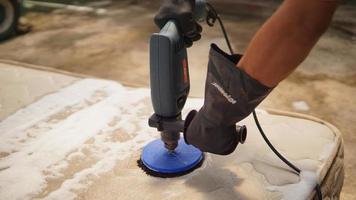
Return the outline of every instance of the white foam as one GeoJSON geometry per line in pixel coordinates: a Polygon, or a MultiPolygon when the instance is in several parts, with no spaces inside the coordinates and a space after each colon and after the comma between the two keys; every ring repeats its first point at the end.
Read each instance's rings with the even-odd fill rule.
{"type": "Polygon", "coordinates": [[[328,158],[335,148],[336,144],[335,142],[332,142],[324,146],[324,148],[321,154],[320,155],[319,160],[324,160],[328,158]]]}
{"type": "Polygon", "coordinates": [[[294,109],[294,110],[299,111],[306,111],[310,110],[310,108],[308,104],[304,101],[296,101],[292,103],[292,105],[294,109]]]}
{"type": "Polygon", "coordinates": [[[48,199],[74,199],[73,189],[83,187],[82,182],[90,174],[98,174],[112,169],[117,160],[129,156],[133,149],[139,148],[145,143],[141,141],[149,141],[154,134],[148,135],[154,130],[148,130],[147,124],[139,123],[138,131],[142,133],[125,143],[113,143],[106,139],[105,133],[109,133],[118,128],[124,129],[129,127],[128,133],[133,132],[130,122],[146,120],[148,116],[142,115],[142,119],[137,119],[138,114],[142,100],[148,96],[148,90],[141,89],[137,90],[127,90],[117,83],[113,82],[89,79],[78,82],[54,94],[45,97],[33,104],[19,111],[7,119],[0,123],[0,128],[3,132],[0,136],[2,142],[20,138],[24,138],[23,145],[13,141],[12,145],[1,145],[2,151],[10,152],[14,149],[18,151],[0,160],[0,183],[0,199],[30,199],[46,186],[46,178],[60,176],[60,170],[68,166],[66,157],[70,157],[71,153],[78,154],[77,150],[89,139],[94,137],[96,143],[96,151],[99,161],[93,166],[79,172],[71,179],[65,181],[59,189],[48,195],[48,199]],[[50,115],[68,106],[87,101],[98,90],[106,93],[105,97],[96,103],[87,106],[78,111],[74,112],[65,119],[58,122],[45,121],[50,115]],[[34,138],[27,138],[26,133],[27,128],[39,123],[42,127],[34,138]],[[118,118],[116,126],[111,127],[107,124],[118,118]],[[50,175],[44,175],[44,171],[50,172],[50,175]],[[23,124],[16,128],[15,124],[23,124]]]}
{"type": "Polygon", "coordinates": [[[267,188],[271,191],[278,191],[283,193],[283,199],[286,200],[304,200],[308,198],[311,193],[314,189],[317,183],[317,177],[315,172],[306,171],[302,171],[300,175],[300,181],[296,183],[292,184],[288,184],[283,186],[271,186],[267,188]]]}
{"type": "Polygon", "coordinates": [[[9,152],[18,151],[17,147],[22,146],[17,142],[28,138],[28,135],[22,131],[42,121],[52,115],[66,108],[80,103],[84,103],[84,101],[94,95],[95,91],[99,90],[105,93],[115,93],[113,92],[121,93],[119,92],[125,89],[120,85],[114,82],[106,81],[100,81],[93,79],[84,79],[74,84],[59,91],[59,92],[48,95],[23,109],[18,110],[18,111],[4,120],[0,124],[0,134],[1,138],[0,143],[0,152],[9,152]]]}

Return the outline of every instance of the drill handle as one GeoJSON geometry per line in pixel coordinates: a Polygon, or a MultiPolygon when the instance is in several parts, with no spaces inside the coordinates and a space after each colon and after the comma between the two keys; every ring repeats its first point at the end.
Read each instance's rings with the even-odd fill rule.
{"type": "Polygon", "coordinates": [[[190,85],[189,80],[189,76],[187,54],[183,38],[182,38],[174,21],[170,21],[161,29],[160,33],[155,33],[151,36],[150,43],[150,76],[151,98],[153,107],[156,114],[162,117],[174,117],[179,115],[184,105],[189,92],[190,85]]]}
{"type": "MultiPolygon", "coordinates": [[[[179,30],[176,23],[172,20],[166,23],[159,33],[152,34],[150,41],[150,76],[151,98],[153,107],[156,115],[167,118],[174,118],[180,115],[189,93],[190,87],[187,52],[184,39],[179,30]]],[[[193,16],[196,21],[206,20],[207,10],[206,0],[195,0],[196,3],[193,16]]]]}

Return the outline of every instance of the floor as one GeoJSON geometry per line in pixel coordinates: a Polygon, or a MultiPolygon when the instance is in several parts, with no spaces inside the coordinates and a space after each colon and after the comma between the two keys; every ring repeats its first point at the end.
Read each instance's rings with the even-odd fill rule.
{"type": "MultiPolygon", "coordinates": [[[[12,39],[0,44],[0,58],[42,65],[88,75],[116,80],[131,86],[148,86],[148,39],[151,33],[158,31],[151,21],[155,10],[154,5],[143,6],[125,1],[111,3],[105,14],[97,15],[91,13],[85,14],[76,12],[61,10],[34,12],[29,12],[25,15],[23,20],[33,25],[33,31],[28,34],[12,39]]],[[[280,84],[265,101],[262,106],[300,112],[317,116],[334,124],[340,129],[343,134],[345,145],[345,159],[346,175],[341,199],[355,199],[356,175],[356,123],[356,97],[356,41],[351,29],[342,27],[339,19],[347,19],[350,15],[350,7],[343,7],[336,14],[336,20],[328,31],[321,39],[308,58],[291,76],[280,84]]],[[[224,47],[224,41],[218,27],[211,28],[204,25],[203,38],[189,50],[189,59],[192,89],[191,96],[202,96],[204,84],[208,50],[210,42],[214,42],[224,47]]],[[[223,15],[227,30],[231,36],[234,47],[237,51],[243,52],[254,33],[266,18],[266,15],[260,16],[234,15],[223,15]]]]}

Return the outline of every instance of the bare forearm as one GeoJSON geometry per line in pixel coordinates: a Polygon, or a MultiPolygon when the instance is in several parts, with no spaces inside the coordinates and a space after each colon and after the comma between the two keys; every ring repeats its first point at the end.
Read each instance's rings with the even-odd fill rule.
{"type": "Polygon", "coordinates": [[[286,0],[269,20],[264,24],[256,34],[250,43],[243,57],[237,66],[241,68],[264,85],[272,87],[276,86],[279,82],[285,78],[303,61],[317,41],[327,28],[331,20],[333,14],[337,6],[338,0],[286,0]]]}

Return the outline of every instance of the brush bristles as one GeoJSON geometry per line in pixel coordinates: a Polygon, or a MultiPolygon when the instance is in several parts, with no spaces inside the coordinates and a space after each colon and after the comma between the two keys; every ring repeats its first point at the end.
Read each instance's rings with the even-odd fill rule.
{"type": "Polygon", "coordinates": [[[154,171],[150,169],[143,163],[141,159],[137,160],[137,164],[147,175],[160,178],[173,178],[183,176],[190,173],[196,169],[201,167],[204,161],[204,155],[203,153],[202,158],[198,164],[190,169],[182,172],[174,173],[162,173],[155,171],[154,171]]]}

